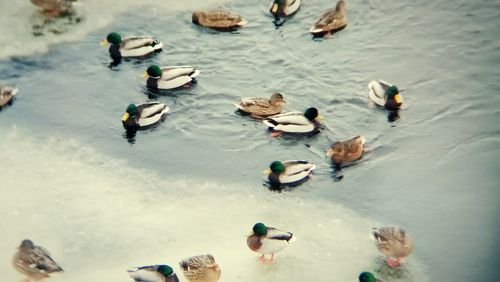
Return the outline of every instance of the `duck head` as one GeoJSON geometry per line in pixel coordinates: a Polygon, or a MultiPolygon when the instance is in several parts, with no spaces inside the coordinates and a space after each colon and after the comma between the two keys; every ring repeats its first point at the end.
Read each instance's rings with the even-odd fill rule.
{"type": "Polygon", "coordinates": [[[136,105],[132,104],[129,104],[127,108],[125,113],[122,118],[122,121],[126,121],[130,118],[128,117],[134,117],[134,119],[137,114],[137,109],[136,105]]]}
{"type": "Polygon", "coordinates": [[[157,270],[157,271],[165,277],[168,277],[174,273],[173,269],[170,266],[166,265],[160,265],[157,270]]]}
{"type": "Polygon", "coordinates": [[[256,223],[253,227],[253,233],[258,236],[265,236],[267,233],[267,226],[265,224],[258,222],[260,223],[256,223]]]}
{"type": "Polygon", "coordinates": [[[402,102],[401,96],[397,87],[393,85],[392,85],[387,88],[386,93],[387,98],[386,107],[388,107],[397,108],[401,106],[402,102]]]}
{"type": "Polygon", "coordinates": [[[279,161],[275,161],[271,163],[269,168],[271,172],[278,175],[284,172],[285,171],[285,167],[283,163],[279,161]]]}
{"type": "Polygon", "coordinates": [[[26,250],[33,249],[35,247],[34,243],[30,240],[28,239],[24,239],[26,240],[23,240],[19,248],[19,249],[26,250]]]}
{"type": "Polygon", "coordinates": [[[270,99],[270,104],[275,105],[279,105],[286,104],[287,102],[284,98],[282,94],[280,93],[273,93],[270,99]]]}
{"type": "Polygon", "coordinates": [[[373,274],[369,272],[362,272],[359,276],[359,282],[376,282],[380,280],[377,280],[373,274]]]}
{"type": "Polygon", "coordinates": [[[276,14],[281,15],[279,14],[284,14],[284,7],[286,3],[286,0],[274,0],[272,5],[271,8],[271,12],[272,14],[276,14]]]}
{"type": "Polygon", "coordinates": [[[146,72],[146,76],[147,75],[153,78],[160,78],[162,74],[161,68],[157,65],[153,65],[149,66],[146,72]]]}
{"type": "Polygon", "coordinates": [[[122,41],[121,35],[116,32],[110,32],[105,39],[101,41],[101,46],[102,46],[106,45],[110,43],[114,45],[117,45],[121,43],[122,41]]]}
{"type": "Polygon", "coordinates": [[[319,113],[317,109],[314,107],[310,107],[312,108],[308,108],[304,113],[304,115],[308,120],[312,121],[319,117],[319,113]]]}

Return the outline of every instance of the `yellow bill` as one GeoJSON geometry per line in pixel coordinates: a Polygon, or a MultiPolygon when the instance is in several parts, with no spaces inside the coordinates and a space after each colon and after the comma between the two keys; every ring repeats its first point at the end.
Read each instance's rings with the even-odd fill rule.
{"type": "Polygon", "coordinates": [[[394,96],[394,98],[397,103],[401,103],[401,101],[402,99],[400,94],[398,92],[398,94],[394,96]]]}
{"type": "Polygon", "coordinates": [[[316,119],[320,121],[324,119],[323,118],[319,113],[316,119]]]}
{"type": "Polygon", "coordinates": [[[148,77],[148,75],[146,71],[140,76],[144,79],[148,77]]]}
{"type": "Polygon", "coordinates": [[[273,13],[276,13],[278,8],[278,4],[274,3],[271,10],[273,13]]]}
{"type": "Polygon", "coordinates": [[[125,113],[122,118],[122,121],[126,121],[129,117],[129,113],[125,112],[125,113]]]}
{"type": "Polygon", "coordinates": [[[270,174],[272,172],[270,168],[268,168],[264,170],[263,173],[266,174],[270,174]]]}

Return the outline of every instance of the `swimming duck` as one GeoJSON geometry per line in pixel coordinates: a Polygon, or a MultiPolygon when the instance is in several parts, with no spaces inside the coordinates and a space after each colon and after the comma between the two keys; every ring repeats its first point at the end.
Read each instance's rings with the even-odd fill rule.
{"type": "Polygon", "coordinates": [[[63,270],[51,257],[49,252],[41,246],[37,246],[30,240],[23,240],[19,247],[19,251],[15,255],[13,259],[13,264],[16,269],[20,272],[28,276],[28,281],[33,280],[38,280],[49,277],[51,273],[58,272],[62,272],[63,270]]]}
{"type": "Polygon", "coordinates": [[[347,18],[345,12],[345,1],[341,0],[337,2],[335,9],[331,9],[325,12],[309,31],[314,35],[321,35],[323,34],[330,35],[335,32],[341,30],[345,28],[347,24],[347,18]]]}
{"type": "Polygon", "coordinates": [[[400,265],[404,257],[410,255],[414,248],[414,244],[412,239],[402,228],[390,226],[391,227],[374,228],[373,235],[375,239],[375,243],[378,250],[387,256],[387,262],[390,267],[394,267],[400,265]]]}
{"type": "Polygon", "coordinates": [[[275,161],[271,163],[269,168],[264,172],[268,174],[268,179],[272,187],[275,188],[281,187],[281,185],[290,185],[299,184],[308,179],[312,172],[316,167],[313,163],[303,160],[290,160],[286,161],[275,161]]]}
{"type": "Polygon", "coordinates": [[[317,109],[313,107],[306,110],[303,114],[299,112],[292,112],[271,116],[262,121],[272,132],[272,136],[276,137],[282,135],[283,133],[300,134],[316,133],[319,132],[320,123],[317,120],[319,113],[317,109]]]}
{"type": "Polygon", "coordinates": [[[375,277],[371,272],[362,272],[359,276],[359,282],[384,282],[376,278],[375,277]]]}
{"type": "Polygon", "coordinates": [[[190,66],[168,66],[160,67],[156,65],[151,65],[147,70],[144,76],[148,76],[147,82],[147,86],[153,89],[163,90],[167,90],[182,87],[189,88],[201,72],[197,69],[190,66]]]}
{"type": "Polygon", "coordinates": [[[369,94],[370,99],[378,105],[385,108],[390,109],[397,109],[401,108],[403,101],[402,97],[397,87],[386,82],[382,80],[373,80],[368,84],[369,94]]]}
{"type": "Polygon", "coordinates": [[[334,142],[331,146],[327,151],[326,154],[335,164],[339,165],[345,162],[350,162],[360,159],[364,151],[364,145],[366,141],[364,137],[360,136],[357,136],[350,139],[343,141],[334,142]]]}
{"type": "Polygon", "coordinates": [[[115,32],[110,32],[104,40],[101,41],[101,46],[103,46],[111,43],[109,50],[110,55],[112,59],[116,61],[122,58],[137,57],[141,57],[157,52],[162,51],[163,43],[150,36],[145,36],[127,37],[122,39],[121,35],[115,32]]]}
{"type": "Polygon", "coordinates": [[[141,129],[155,124],[161,121],[166,114],[170,110],[165,104],[156,102],[148,102],[141,104],[136,105],[131,103],[127,108],[125,113],[122,118],[122,122],[125,129],[141,129]]]}
{"type": "Polygon", "coordinates": [[[41,7],[44,14],[48,16],[57,16],[63,13],[67,13],[71,11],[72,7],[72,2],[74,2],[75,1],[61,0],[31,0],[32,3],[37,6],[41,7]]]}
{"type": "Polygon", "coordinates": [[[146,266],[138,267],[131,269],[127,270],[131,278],[138,282],[179,282],[178,278],[171,266],[165,265],[153,265],[151,266],[146,266]]]}
{"type": "Polygon", "coordinates": [[[18,88],[10,86],[0,86],[0,109],[4,106],[12,101],[17,94],[18,92],[18,88]]]}
{"type": "Polygon", "coordinates": [[[219,266],[212,255],[209,254],[205,255],[194,256],[183,260],[179,263],[182,269],[185,276],[189,281],[194,282],[214,282],[218,281],[221,275],[221,270],[219,266]]]}
{"type": "Polygon", "coordinates": [[[272,227],[267,226],[263,223],[256,223],[253,227],[253,231],[247,238],[247,244],[250,249],[255,252],[261,254],[259,260],[266,262],[265,255],[271,254],[271,257],[268,262],[272,262],[274,258],[274,254],[288,247],[291,242],[295,241],[296,237],[290,232],[285,231],[272,227]]]}
{"type": "Polygon", "coordinates": [[[192,23],[217,30],[225,31],[226,30],[234,30],[248,23],[240,16],[235,14],[228,11],[220,10],[212,10],[208,11],[199,11],[193,12],[192,17],[192,23]]]}
{"type": "Polygon", "coordinates": [[[298,10],[301,4],[301,0],[274,0],[271,2],[270,9],[270,13],[275,17],[285,17],[290,16],[296,13],[298,10]]]}
{"type": "Polygon", "coordinates": [[[263,119],[263,118],[281,113],[283,104],[286,104],[286,101],[281,93],[275,93],[271,95],[270,99],[253,97],[249,98],[242,98],[239,104],[233,104],[241,111],[250,114],[251,117],[259,119],[263,119]]]}

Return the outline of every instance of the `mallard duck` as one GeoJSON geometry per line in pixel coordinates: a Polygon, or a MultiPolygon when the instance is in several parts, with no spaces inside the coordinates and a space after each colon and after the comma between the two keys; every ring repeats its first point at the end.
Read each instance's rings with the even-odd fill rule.
{"type": "Polygon", "coordinates": [[[201,72],[197,69],[190,66],[168,66],[160,67],[156,65],[151,65],[147,70],[144,75],[148,77],[147,82],[147,86],[153,89],[162,90],[167,90],[182,87],[189,88],[201,72]]]}
{"type": "Polygon", "coordinates": [[[137,267],[127,270],[130,276],[134,281],[143,282],[179,282],[178,278],[171,266],[165,265],[153,265],[151,266],[147,266],[137,267]]]}
{"type": "Polygon", "coordinates": [[[37,6],[41,7],[44,14],[50,16],[57,16],[63,13],[67,13],[71,11],[72,7],[72,2],[74,2],[75,1],[63,0],[31,0],[32,3],[37,6]]]}
{"type": "Polygon", "coordinates": [[[389,226],[391,227],[374,228],[373,235],[375,240],[375,244],[378,250],[387,256],[387,262],[390,267],[394,267],[400,265],[403,258],[411,254],[412,250],[413,252],[414,244],[412,238],[402,229],[398,227],[389,226]]]}
{"type": "Polygon", "coordinates": [[[283,104],[286,104],[286,101],[281,93],[275,93],[271,95],[270,99],[253,97],[249,98],[242,98],[238,104],[233,104],[241,111],[250,114],[251,117],[259,119],[263,119],[263,118],[281,113],[283,104]]]}
{"type": "Polygon", "coordinates": [[[340,141],[333,143],[326,153],[327,156],[332,159],[335,164],[339,165],[345,162],[350,162],[360,159],[364,151],[364,145],[366,141],[364,137],[361,136],[357,136],[350,139],[344,141],[340,141]]]}
{"type": "Polygon", "coordinates": [[[198,25],[222,31],[227,30],[234,30],[248,23],[240,16],[232,13],[228,11],[220,10],[211,10],[209,11],[199,11],[193,12],[192,17],[192,22],[198,25]]]}
{"type": "Polygon", "coordinates": [[[122,122],[125,129],[138,129],[145,128],[160,122],[169,110],[169,109],[165,104],[156,102],[149,102],[141,104],[136,105],[131,103],[127,108],[125,113],[122,118],[122,122]]]}
{"type": "Polygon", "coordinates": [[[345,28],[347,24],[347,18],[345,12],[345,1],[341,0],[337,2],[335,9],[331,9],[325,12],[309,31],[313,34],[318,35],[325,34],[330,35],[330,34],[345,28]]]}
{"type": "Polygon", "coordinates": [[[362,272],[359,276],[359,282],[383,282],[383,281],[376,278],[375,277],[371,272],[362,272]]]}
{"type": "Polygon", "coordinates": [[[272,227],[267,226],[262,223],[256,223],[253,227],[253,231],[247,238],[247,244],[250,249],[255,252],[261,254],[259,260],[266,262],[265,255],[271,254],[270,262],[272,262],[274,258],[274,254],[288,247],[291,242],[295,241],[296,237],[290,232],[285,231],[272,227]]]}
{"type": "Polygon", "coordinates": [[[194,282],[214,282],[218,281],[221,275],[221,270],[219,266],[212,255],[209,254],[205,255],[194,256],[183,260],[179,263],[182,269],[185,276],[189,281],[194,282]]]}
{"type": "Polygon", "coordinates": [[[308,179],[312,172],[316,167],[313,163],[303,160],[289,160],[287,161],[275,161],[270,164],[269,168],[264,172],[268,174],[268,179],[272,187],[280,187],[283,185],[289,185],[299,184],[308,179]]]}
{"type": "Polygon", "coordinates": [[[319,116],[319,113],[317,109],[313,107],[306,110],[303,114],[299,112],[292,112],[271,116],[262,121],[272,132],[272,136],[279,136],[283,133],[302,134],[317,133],[321,124],[317,120],[319,116]]]}
{"type": "Polygon", "coordinates": [[[13,264],[16,269],[20,272],[28,276],[28,281],[33,280],[38,280],[49,277],[51,273],[58,272],[62,272],[63,270],[51,257],[49,252],[41,246],[37,246],[30,240],[23,240],[19,247],[19,251],[15,255],[13,259],[13,264]]]}
{"type": "Polygon", "coordinates": [[[403,101],[402,97],[397,87],[386,82],[382,80],[373,80],[368,84],[369,94],[370,99],[374,102],[379,106],[384,107],[388,109],[397,109],[401,108],[403,101]]]}
{"type": "Polygon", "coordinates": [[[0,109],[4,106],[12,102],[14,98],[17,94],[18,92],[18,88],[10,86],[1,86],[0,89],[0,109]]]}
{"type": "Polygon", "coordinates": [[[298,10],[301,4],[301,0],[274,0],[271,2],[270,9],[270,13],[275,17],[285,17],[290,16],[296,13],[298,10]]]}
{"type": "Polygon", "coordinates": [[[122,39],[121,35],[115,32],[110,32],[104,40],[100,41],[102,46],[110,44],[109,53],[113,60],[120,60],[121,58],[136,57],[141,57],[157,52],[162,51],[163,43],[150,36],[145,36],[127,37],[122,39]]]}

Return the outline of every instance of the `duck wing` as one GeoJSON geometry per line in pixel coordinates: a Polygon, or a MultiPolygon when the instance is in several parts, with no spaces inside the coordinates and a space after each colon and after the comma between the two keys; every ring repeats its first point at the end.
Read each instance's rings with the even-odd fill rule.
{"type": "Polygon", "coordinates": [[[307,133],[313,131],[315,128],[315,124],[308,120],[302,113],[298,112],[292,112],[288,113],[282,114],[272,116],[263,121],[270,129],[291,133],[307,133]]]}
{"type": "Polygon", "coordinates": [[[11,100],[18,92],[18,88],[14,87],[6,86],[4,86],[0,88],[0,107],[4,106],[6,104],[11,101],[11,100]]]}
{"type": "Polygon", "coordinates": [[[302,180],[310,175],[311,173],[316,167],[315,165],[307,161],[303,160],[291,160],[287,161],[284,161],[285,169],[284,173],[280,174],[279,177],[280,182],[284,184],[296,182],[302,180]]]}
{"type": "Polygon", "coordinates": [[[373,80],[368,84],[369,94],[370,99],[378,105],[381,106],[385,106],[385,105],[387,98],[385,94],[387,89],[390,86],[384,82],[380,80],[373,80]]]}
{"type": "Polygon", "coordinates": [[[213,281],[207,277],[216,277],[220,276],[220,269],[213,256],[209,254],[205,255],[201,255],[192,257],[182,260],[179,264],[182,269],[184,274],[188,280],[193,281],[205,281],[206,277],[208,279],[206,281],[213,281]]]}
{"type": "Polygon", "coordinates": [[[293,236],[294,235],[290,232],[282,230],[272,227],[268,227],[267,232],[266,238],[268,239],[275,240],[280,240],[289,242],[292,240],[293,236]]]}
{"type": "Polygon", "coordinates": [[[28,265],[32,268],[35,268],[39,270],[49,274],[53,272],[59,272],[64,270],[51,258],[50,253],[45,249],[39,246],[35,246],[34,248],[25,253],[23,252],[20,253],[19,260],[28,265]]]}
{"type": "Polygon", "coordinates": [[[147,118],[151,117],[160,113],[166,108],[166,105],[162,103],[156,102],[148,102],[150,103],[146,103],[138,105],[137,106],[139,117],[140,119],[147,118]]]}
{"type": "Polygon", "coordinates": [[[244,19],[240,16],[227,11],[219,10],[210,11],[206,12],[200,17],[198,17],[198,20],[201,25],[214,28],[227,28],[235,26],[244,24],[244,19]]]}
{"type": "Polygon", "coordinates": [[[155,41],[154,37],[148,36],[137,36],[135,37],[128,37],[122,40],[121,47],[121,48],[126,49],[134,49],[152,45],[155,41]]]}

